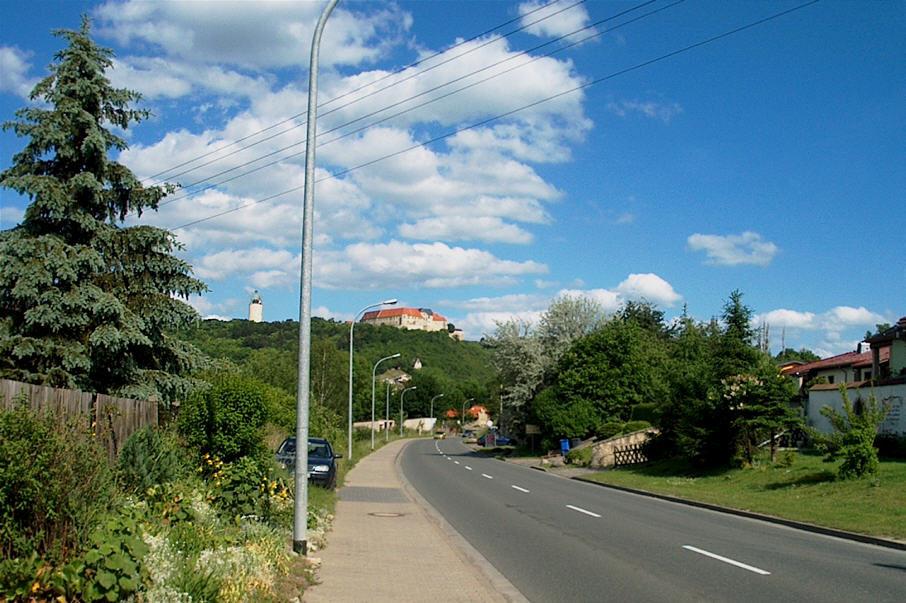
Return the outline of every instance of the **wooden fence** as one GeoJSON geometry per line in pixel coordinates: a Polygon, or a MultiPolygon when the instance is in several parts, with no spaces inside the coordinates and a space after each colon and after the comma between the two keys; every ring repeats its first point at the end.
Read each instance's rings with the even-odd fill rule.
{"type": "Polygon", "coordinates": [[[8,380],[0,379],[0,407],[6,410],[13,409],[20,399],[25,399],[33,411],[51,411],[56,413],[62,421],[72,421],[76,423],[83,420],[99,440],[103,442],[110,458],[114,459],[118,455],[123,443],[130,434],[145,427],[158,425],[158,404],[154,402],[123,398],[74,390],[60,389],[8,380]]]}
{"type": "Polygon", "coordinates": [[[644,443],[639,443],[619,448],[614,449],[614,455],[615,467],[644,463],[648,460],[643,451],[644,443]]]}

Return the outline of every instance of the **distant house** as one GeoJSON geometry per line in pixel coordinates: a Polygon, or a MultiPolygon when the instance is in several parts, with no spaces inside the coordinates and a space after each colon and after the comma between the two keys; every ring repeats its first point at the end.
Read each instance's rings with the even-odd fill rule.
{"type": "MultiPolygon", "coordinates": [[[[797,380],[800,388],[816,381],[822,381],[828,384],[852,383],[872,379],[873,352],[867,349],[863,351],[861,343],[858,350],[807,363],[789,363],[781,367],[781,373],[797,380]]],[[[879,365],[888,366],[890,348],[879,349],[878,357],[879,365]]]]}
{"type": "Polygon", "coordinates": [[[887,418],[879,429],[879,433],[898,435],[906,435],[906,414],[903,409],[906,404],[906,317],[902,317],[893,327],[866,339],[869,349],[865,350],[863,344],[855,351],[808,363],[782,366],[781,372],[797,380],[807,400],[804,405],[805,416],[808,424],[820,431],[830,433],[833,429],[829,421],[820,413],[823,407],[828,406],[842,413],[843,400],[839,390],[840,385],[845,385],[850,402],[857,408],[860,400],[866,400],[873,396],[881,404],[888,408],[887,418]]]}
{"type": "Polygon", "coordinates": [[[361,322],[376,325],[386,325],[408,330],[447,331],[447,322],[444,317],[435,313],[430,308],[390,308],[366,312],[361,318],[361,322]]]}

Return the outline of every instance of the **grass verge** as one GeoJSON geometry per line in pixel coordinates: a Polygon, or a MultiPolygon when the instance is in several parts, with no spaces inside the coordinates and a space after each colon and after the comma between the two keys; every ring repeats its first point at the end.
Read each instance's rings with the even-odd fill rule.
{"type": "Polygon", "coordinates": [[[790,453],[782,464],[763,463],[754,467],[706,473],[694,471],[688,464],[677,461],[662,461],[586,475],[582,479],[717,505],[884,538],[906,541],[906,507],[903,503],[903,495],[906,490],[906,461],[882,460],[879,474],[872,477],[853,480],[841,480],[836,477],[837,463],[825,463],[819,455],[805,453],[790,453]]]}

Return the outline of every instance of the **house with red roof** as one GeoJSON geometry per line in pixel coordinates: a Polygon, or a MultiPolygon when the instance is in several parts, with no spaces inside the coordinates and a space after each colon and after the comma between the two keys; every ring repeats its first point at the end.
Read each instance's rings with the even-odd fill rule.
{"type": "Polygon", "coordinates": [[[447,331],[447,319],[428,308],[407,308],[388,308],[366,312],[362,317],[360,322],[376,325],[387,325],[402,329],[432,331],[447,331]]]}
{"type": "Polygon", "coordinates": [[[822,432],[831,433],[833,429],[828,419],[821,414],[821,408],[828,406],[843,413],[843,398],[840,392],[841,385],[846,388],[847,395],[854,408],[858,408],[861,403],[873,396],[877,402],[888,409],[886,418],[878,430],[880,434],[906,435],[906,356],[906,317],[903,317],[892,327],[867,339],[868,349],[862,343],[856,351],[804,364],[790,364],[781,368],[781,373],[798,380],[800,391],[806,390],[805,415],[808,424],[822,432]]]}

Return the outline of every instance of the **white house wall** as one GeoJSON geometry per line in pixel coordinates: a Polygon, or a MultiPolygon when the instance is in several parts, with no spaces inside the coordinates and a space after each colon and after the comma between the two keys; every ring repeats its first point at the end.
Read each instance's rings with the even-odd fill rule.
{"type": "MultiPolygon", "coordinates": [[[[897,385],[877,386],[873,388],[848,389],[847,392],[851,403],[855,405],[856,400],[861,399],[866,400],[872,395],[872,391],[880,404],[889,406],[888,416],[879,430],[881,434],[906,435],[906,410],[904,406],[906,402],[906,383],[897,385]]],[[[809,425],[824,433],[832,433],[833,429],[830,423],[821,413],[821,409],[825,406],[829,406],[843,414],[843,398],[838,390],[811,390],[809,396],[806,417],[809,425]]]]}

